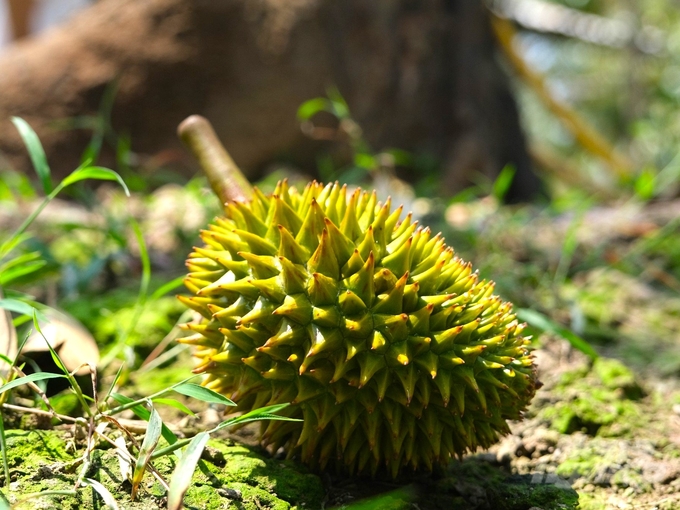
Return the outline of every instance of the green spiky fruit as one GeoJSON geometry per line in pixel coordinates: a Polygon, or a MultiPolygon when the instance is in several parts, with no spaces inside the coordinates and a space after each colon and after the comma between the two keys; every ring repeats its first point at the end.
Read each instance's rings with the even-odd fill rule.
{"type": "Polygon", "coordinates": [[[282,181],[270,197],[257,190],[251,202],[226,205],[226,218],[218,218],[201,236],[206,245],[189,255],[186,285],[195,295],[182,300],[205,318],[186,327],[195,333],[181,341],[197,346],[195,354],[200,360],[195,372],[206,376],[204,385],[233,399],[241,412],[276,403],[293,402],[283,412],[303,422],[271,421],[263,425],[262,441],[320,469],[330,465],[351,473],[374,472],[384,468],[394,476],[403,468],[427,469],[480,447],[488,447],[509,431],[506,419],[519,419],[539,385],[523,327],[512,313],[511,305],[493,294],[494,282],[480,281],[469,264],[456,257],[442,237],[412,222],[410,213],[400,222],[402,208],[390,211],[390,200],[381,205],[374,194],[358,191],[348,196],[346,186],[311,184],[300,193],[282,181]]]}

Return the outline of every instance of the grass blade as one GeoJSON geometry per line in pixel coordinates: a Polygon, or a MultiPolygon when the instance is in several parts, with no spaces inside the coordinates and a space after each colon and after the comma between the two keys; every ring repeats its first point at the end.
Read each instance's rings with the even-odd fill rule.
{"type": "Polygon", "coordinates": [[[184,280],[186,276],[180,276],[158,288],[156,291],[154,291],[150,298],[152,300],[158,299],[173,290],[183,285],[184,280]]]}
{"type": "Polygon", "coordinates": [[[210,403],[222,404],[229,406],[235,406],[236,404],[229,399],[207,388],[194,383],[182,383],[172,388],[175,391],[186,396],[192,397],[205,402],[210,403]]]}
{"type": "Polygon", "coordinates": [[[190,485],[193,474],[200,459],[203,451],[210,437],[207,432],[201,432],[192,439],[177,465],[173,473],[168,494],[168,510],[181,510],[184,496],[190,485]]]}
{"type": "MultiPolygon", "coordinates": [[[[4,424],[3,418],[0,412],[0,446],[2,458],[5,485],[8,489],[10,486],[10,475],[7,454],[7,445],[5,433],[4,424]]],[[[0,499],[0,510],[4,507],[0,499]]],[[[6,507],[9,508],[9,505],[6,507]]]]}
{"type": "Polygon", "coordinates": [[[89,179],[102,180],[117,181],[123,188],[127,196],[130,196],[129,190],[126,184],[120,175],[114,171],[103,167],[93,166],[88,166],[86,167],[77,169],[64,179],[61,184],[64,187],[71,185],[80,181],[89,179]]]}
{"type": "Polygon", "coordinates": [[[151,400],[155,405],[156,403],[161,404],[168,405],[177,409],[186,414],[191,416],[195,416],[195,413],[192,411],[182,403],[174,399],[168,398],[155,398],[151,400]]]}
{"type": "Polygon", "coordinates": [[[566,340],[575,348],[588,356],[593,360],[597,358],[598,354],[588,342],[574,333],[570,330],[554,322],[546,316],[536,311],[528,309],[518,309],[516,313],[518,318],[536,329],[556,335],[566,340]]]}
{"type": "Polygon", "coordinates": [[[108,489],[98,481],[89,478],[85,478],[83,484],[91,486],[100,496],[104,502],[105,506],[111,510],[120,510],[115,499],[108,489]]]}
{"type": "Polygon", "coordinates": [[[44,149],[37,135],[27,122],[21,118],[17,117],[12,117],[12,121],[19,133],[26,147],[35,170],[42,184],[45,195],[50,194],[53,189],[49,167],[44,149]]]}
{"type": "Polygon", "coordinates": [[[66,376],[62,374],[58,374],[43,372],[38,372],[19,378],[0,386],[0,394],[11,389],[31,382],[35,382],[49,379],[62,378],[66,378],[66,376]]]}
{"type": "MultiPolygon", "coordinates": [[[[151,417],[151,412],[142,405],[138,405],[129,409],[138,417],[146,421],[149,421],[151,417]]],[[[170,444],[175,444],[178,440],[177,436],[164,424],[162,424],[161,435],[170,444]]],[[[111,393],[111,398],[122,404],[128,404],[134,401],[128,397],[114,392],[111,393]]]]}
{"type": "Polygon", "coordinates": [[[134,470],[132,481],[132,488],[131,499],[134,500],[148,464],[161,436],[163,423],[157,411],[152,408],[148,425],[147,430],[142,443],[134,470]]]}

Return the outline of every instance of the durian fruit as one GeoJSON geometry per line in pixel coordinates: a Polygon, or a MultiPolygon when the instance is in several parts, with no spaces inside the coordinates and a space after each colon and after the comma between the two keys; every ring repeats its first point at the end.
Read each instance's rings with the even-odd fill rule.
{"type": "Polygon", "coordinates": [[[311,183],[300,193],[282,180],[270,197],[255,188],[253,201],[226,204],[226,217],[217,219],[201,235],[205,246],[194,250],[187,262],[190,272],[184,283],[194,295],[180,299],[203,316],[202,322],[185,326],[195,333],[180,341],[196,346],[197,374],[205,374],[204,385],[235,400],[238,412],[291,401],[284,413],[303,422],[264,421],[261,441],[319,469],[333,466],[343,472],[375,474],[379,469],[396,476],[403,468],[429,470],[469,451],[490,446],[509,431],[506,419],[520,419],[539,384],[527,340],[510,304],[493,295],[494,282],[481,280],[468,263],[456,257],[443,238],[420,226],[408,214],[401,222],[402,208],[391,211],[390,198],[382,205],[375,194],[356,190],[350,196],[345,185],[311,183]]]}

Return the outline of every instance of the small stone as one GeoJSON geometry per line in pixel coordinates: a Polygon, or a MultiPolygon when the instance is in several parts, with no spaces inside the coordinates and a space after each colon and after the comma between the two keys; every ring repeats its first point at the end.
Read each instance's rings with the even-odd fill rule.
{"type": "Polygon", "coordinates": [[[517,457],[518,452],[522,446],[522,442],[520,439],[513,437],[509,437],[504,440],[500,445],[496,453],[496,461],[500,464],[508,464],[517,457]]]}
{"type": "Polygon", "coordinates": [[[235,489],[225,488],[217,488],[217,493],[226,498],[237,501],[242,501],[242,495],[240,491],[235,489]]]}

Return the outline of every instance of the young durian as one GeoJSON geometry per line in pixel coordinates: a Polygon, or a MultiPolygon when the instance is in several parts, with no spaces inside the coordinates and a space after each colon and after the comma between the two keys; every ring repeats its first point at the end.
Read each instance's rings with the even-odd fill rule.
{"type": "Polygon", "coordinates": [[[493,295],[494,282],[481,280],[469,263],[457,258],[442,238],[406,216],[401,221],[402,207],[392,211],[390,200],[380,204],[374,191],[348,193],[345,185],[311,183],[300,193],[282,180],[270,197],[255,189],[252,201],[228,203],[225,215],[200,234],[205,246],[195,249],[186,262],[190,272],[184,283],[194,296],[179,298],[204,317],[201,323],[186,325],[194,334],[180,341],[194,345],[199,364],[193,372],[206,375],[202,384],[231,398],[243,412],[267,405],[291,402],[281,413],[303,422],[263,421],[261,441],[320,470],[331,466],[348,473],[375,473],[382,469],[394,477],[404,469],[430,470],[479,447],[487,448],[509,431],[506,420],[519,420],[540,384],[522,325],[512,312],[512,305],[493,295]]]}

